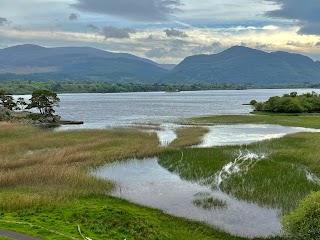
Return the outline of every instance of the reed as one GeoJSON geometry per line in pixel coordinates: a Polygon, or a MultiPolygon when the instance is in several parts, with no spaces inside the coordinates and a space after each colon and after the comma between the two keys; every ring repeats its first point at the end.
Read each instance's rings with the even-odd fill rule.
{"type": "Polygon", "coordinates": [[[86,172],[90,169],[111,162],[136,157],[138,158],[157,155],[165,149],[160,148],[156,134],[152,133],[144,133],[140,131],[131,129],[97,130],[72,131],[64,132],[54,132],[46,130],[41,130],[33,126],[4,123],[0,123],[0,186],[2,190],[12,191],[20,194],[12,195],[0,194],[0,209],[19,209],[27,205],[40,204],[45,204],[56,201],[62,201],[75,197],[93,194],[104,194],[109,192],[113,187],[113,183],[88,175],[86,172]]]}
{"type": "Polygon", "coordinates": [[[178,148],[187,147],[200,144],[202,142],[202,138],[209,130],[210,129],[203,127],[199,126],[197,127],[186,127],[178,128],[176,131],[177,137],[170,145],[171,148],[178,148]]]}

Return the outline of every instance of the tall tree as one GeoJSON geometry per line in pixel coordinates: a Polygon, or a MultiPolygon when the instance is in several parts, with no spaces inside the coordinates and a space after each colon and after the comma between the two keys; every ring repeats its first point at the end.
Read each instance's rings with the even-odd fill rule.
{"type": "Polygon", "coordinates": [[[27,108],[29,109],[34,108],[40,109],[39,110],[42,115],[48,116],[52,116],[55,111],[52,107],[59,106],[60,99],[57,96],[57,94],[49,90],[37,90],[32,93],[32,96],[30,100],[30,103],[27,108]]]}
{"type": "Polygon", "coordinates": [[[14,98],[11,95],[6,93],[7,92],[1,89],[0,90],[0,105],[1,105],[6,108],[10,110],[13,110],[18,105],[14,102],[14,98]]]}

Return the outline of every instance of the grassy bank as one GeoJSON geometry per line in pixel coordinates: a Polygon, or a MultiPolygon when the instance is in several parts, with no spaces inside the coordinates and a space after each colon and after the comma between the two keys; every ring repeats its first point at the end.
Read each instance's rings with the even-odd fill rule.
{"type": "Polygon", "coordinates": [[[275,124],[285,126],[304,127],[311,128],[315,128],[320,129],[320,114],[276,114],[268,113],[270,114],[262,113],[254,113],[256,114],[244,115],[221,115],[207,116],[188,119],[186,123],[197,124],[213,125],[224,124],[275,124]]]}
{"type": "Polygon", "coordinates": [[[92,239],[142,239],[140,240],[149,239],[197,239],[201,240],[206,239],[222,239],[239,240],[243,238],[233,237],[227,234],[219,232],[203,224],[193,222],[180,218],[170,216],[159,211],[139,206],[120,199],[99,195],[95,195],[77,199],[55,207],[41,207],[34,209],[27,209],[3,213],[0,223],[0,228],[4,228],[12,230],[18,230],[23,232],[45,237],[45,239],[81,239],[76,226],[80,226],[83,235],[92,239]],[[18,224],[13,222],[19,222],[25,224],[18,224]]]}

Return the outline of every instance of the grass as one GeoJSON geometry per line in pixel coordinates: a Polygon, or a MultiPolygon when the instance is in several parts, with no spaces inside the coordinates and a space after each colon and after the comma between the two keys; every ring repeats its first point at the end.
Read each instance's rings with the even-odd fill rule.
{"type": "Polygon", "coordinates": [[[182,127],[184,128],[179,128],[176,130],[177,138],[170,144],[170,148],[181,148],[196,145],[200,144],[202,141],[202,136],[208,132],[208,129],[203,127],[182,127]]]}
{"type": "Polygon", "coordinates": [[[239,240],[244,238],[234,237],[227,234],[219,232],[212,228],[203,224],[190,221],[165,214],[160,211],[139,206],[120,199],[98,195],[80,198],[55,207],[41,207],[34,209],[24,209],[16,211],[3,213],[0,222],[0,229],[4,228],[12,230],[18,230],[25,233],[30,233],[34,235],[56,240],[63,239],[81,239],[76,227],[79,225],[84,236],[94,239],[133,239],[137,240],[152,239],[200,239],[198,240],[209,239],[214,240],[222,239],[239,240]],[[12,222],[22,222],[26,224],[16,224],[12,222]],[[11,222],[2,222],[4,220],[11,222]]]}
{"type": "Polygon", "coordinates": [[[190,149],[185,149],[171,153],[165,153],[161,155],[159,163],[170,171],[175,172],[185,179],[194,181],[210,185],[215,189],[219,188],[223,191],[239,199],[257,203],[264,206],[269,206],[281,209],[283,213],[287,213],[296,208],[298,202],[312,191],[320,191],[320,186],[313,182],[309,181],[306,177],[307,170],[320,177],[320,153],[315,150],[320,144],[320,133],[297,133],[278,139],[252,144],[242,149],[245,154],[247,151],[262,155],[265,154],[266,158],[260,161],[252,160],[243,161],[238,165],[242,171],[226,176],[220,186],[217,186],[216,176],[223,168],[227,164],[234,161],[238,157],[240,146],[229,146],[198,149],[194,148],[190,149]]]}
{"type": "Polygon", "coordinates": [[[193,118],[186,120],[187,123],[192,124],[214,125],[223,124],[275,124],[285,126],[304,127],[311,128],[315,128],[320,129],[320,114],[286,114],[264,113],[256,113],[249,115],[219,115],[199,117],[193,118]]]}
{"type": "Polygon", "coordinates": [[[109,182],[90,176],[86,172],[89,168],[97,167],[103,164],[121,159],[125,159],[136,157],[154,156],[164,150],[158,147],[159,143],[156,134],[148,133],[143,133],[139,131],[130,129],[122,129],[99,131],[98,130],[66,132],[55,132],[38,129],[31,126],[15,124],[0,123],[0,173],[0,186],[2,190],[0,194],[0,209],[12,209],[43,204],[52,204],[69,198],[107,192],[113,188],[113,184],[109,182]]]}
{"type": "Polygon", "coordinates": [[[201,193],[203,194],[196,194],[195,197],[197,197],[193,200],[193,204],[197,206],[198,207],[202,207],[203,209],[207,209],[209,210],[213,208],[214,209],[216,209],[227,208],[227,204],[225,200],[223,200],[210,196],[210,192],[209,194],[204,193],[206,194],[201,193]]]}

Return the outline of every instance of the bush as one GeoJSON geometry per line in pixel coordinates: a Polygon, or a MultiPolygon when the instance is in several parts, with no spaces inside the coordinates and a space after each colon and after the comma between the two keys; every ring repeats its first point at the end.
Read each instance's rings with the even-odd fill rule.
{"type": "Polygon", "coordinates": [[[283,222],[282,220],[284,230],[287,235],[289,239],[310,240],[320,240],[320,191],[309,194],[305,199],[300,202],[298,208],[293,212],[288,215],[283,217],[283,222]]]}
{"type": "Polygon", "coordinates": [[[255,111],[260,111],[280,113],[316,113],[320,112],[320,96],[314,92],[305,94],[299,95],[295,92],[289,94],[285,94],[281,97],[277,96],[270,97],[266,102],[258,103],[254,103],[255,111]]]}
{"type": "Polygon", "coordinates": [[[251,100],[250,103],[250,105],[255,106],[253,105],[257,104],[257,101],[255,100],[251,100]]]}

